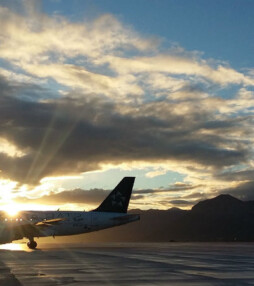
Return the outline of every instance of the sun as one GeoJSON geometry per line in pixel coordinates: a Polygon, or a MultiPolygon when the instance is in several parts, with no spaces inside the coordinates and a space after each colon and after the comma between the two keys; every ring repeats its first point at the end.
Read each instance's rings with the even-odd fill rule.
{"type": "Polygon", "coordinates": [[[14,203],[9,203],[11,204],[8,204],[3,207],[2,206],[3,211],[5,211],[8,215],[9,217],[13,217],[17,216],[18,212],[19,214],[20,209],[19,205],[14,203]]]}

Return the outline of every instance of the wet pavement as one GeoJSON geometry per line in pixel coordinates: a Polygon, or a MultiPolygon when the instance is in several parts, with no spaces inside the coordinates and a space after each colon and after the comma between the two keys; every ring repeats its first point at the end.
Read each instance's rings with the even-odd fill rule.
{"type": "Polygon", "coordinates": [[[49,286],[62,285],[72,286],[87,285],[168,285],[177,286],[186,285],[190,286],[209,285],[254,285],[254,243],[241,244],[237,243],[228,244],[216,243],[168,243],[142,244],[100,244],[94,245],[86,244],[73,247],[69,245],[62,246],[56,245],[39,245],[40,249],[34,251],[28,250],[25,244],[12,244],[2,246],[0,250],[0,285],[8,286],[45,285],[49,286]]]}

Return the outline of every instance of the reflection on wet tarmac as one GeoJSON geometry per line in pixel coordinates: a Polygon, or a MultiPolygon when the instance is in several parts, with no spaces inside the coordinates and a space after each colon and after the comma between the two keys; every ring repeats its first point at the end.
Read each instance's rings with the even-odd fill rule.
{"type": "Polygon", "coordinates": [[[31,252],[32,250],[28,248],[26,244],[24,243],[10,243],[6,244],[0,245],[0,250],[4,250],[17,251],[22,251],[31,252]]]}

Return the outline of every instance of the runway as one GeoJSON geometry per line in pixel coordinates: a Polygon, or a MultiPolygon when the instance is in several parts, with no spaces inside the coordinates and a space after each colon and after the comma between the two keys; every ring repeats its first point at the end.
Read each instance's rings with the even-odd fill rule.
{"type": "Polygon", "coordinates": [[[254,285],[254,244],[214,244],[205,243],[201,244],[195,243],[170,243],[162,244],[157,243],[153,244],[104,244],[90,245],[86,244],[73,246],[67,245],[60,247],[56,245],[40,245],[40,249],[33,251],[28,250],[24,244],[14,244],[3,246],[0,252],[0,285],[7,286],[45,285],[49,286],[62,285],[74,286],[85,285],[168,285],[177,286],[186,285],[190,286],[209,285],[254,285]]]}

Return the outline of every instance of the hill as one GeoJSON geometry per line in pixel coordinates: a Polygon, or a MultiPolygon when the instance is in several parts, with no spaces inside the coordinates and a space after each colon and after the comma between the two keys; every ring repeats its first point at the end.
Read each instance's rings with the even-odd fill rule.
{"type": "Polygon", "coordinates": [[[254,241],[254,201],[244,202],[229,195],[221,195],[217,197],[197,203],[191,210],[187,211],[175,208],[167,210],[150,210],[146,211],[136,210],[130,211],[130,213],[138,213],[142,216],[140,221],[118,227],[79,236],[79,241],[96,242],[158,242],[181,241],[254,241]]]}

